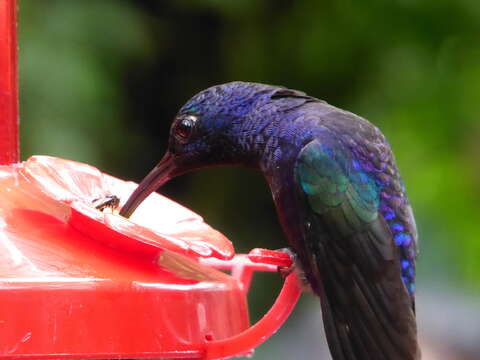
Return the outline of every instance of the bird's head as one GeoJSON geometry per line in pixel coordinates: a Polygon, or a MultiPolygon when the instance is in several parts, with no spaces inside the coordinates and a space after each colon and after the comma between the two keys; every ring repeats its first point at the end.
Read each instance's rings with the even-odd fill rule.
{"type": "Polygon", "coordinates": [[[245,138],[252,136],[259,124],[253,119],[248,124],[253,110],[268,102],[274,92],[281,88],[268,85],[240,82],[234,82],[211,87],[199,93],[192,98],[180,109],[171,126],[167,152],[155,167],[142,181],[121,210],[120,214],[128,218],[147,196],[172,178],[190,171],[214,165],[235,164],[251,165],[252,159],[252,152],[245,138]]]}

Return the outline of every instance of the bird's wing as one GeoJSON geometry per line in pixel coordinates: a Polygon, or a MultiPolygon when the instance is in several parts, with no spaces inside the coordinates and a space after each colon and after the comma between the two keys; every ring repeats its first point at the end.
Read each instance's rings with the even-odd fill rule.
{"type": "MultiPolygon", "coordinates": [[[[295,175],[300,199],[308,210],[302,216],[302,233],[306,251],[299,255],[307,277],[314,290],[321,297],[323,318],[329,346],[334,360],[414,360],[420,357],[417,342],[413,294],[408,291],[402,276],[402,249],[396,245],[391,225],[380,211],[382,186],[373,174],[359,169],[352,154],[340,141],[333,140],[327,145],[315,140],[306,145],[300,153],[295,164],[295,175]]],[[[414,270],[414,259],[411,265],[414,270]]]]}

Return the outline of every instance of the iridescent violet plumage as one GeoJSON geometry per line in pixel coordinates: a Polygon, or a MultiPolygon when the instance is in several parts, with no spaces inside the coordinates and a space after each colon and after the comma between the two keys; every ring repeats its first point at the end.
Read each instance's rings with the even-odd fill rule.
{"type": "Polygon", "coordinates": [[[257,168],[263,173],[270,187],[282,227],[306,277],[315,293],[320,297],[327,339],[333,359],[363,359],[415,360],[420,358],[416,335],[414,295],[415,283],[416,231],[414,218],[389,145],[379,130],[365,119],[337,108],[302,92],[264,84],[234,82],[212,87],[197,94],[182,107],[172,127],[167,155],[145,180],[126,205],[125,214],[131,213],[145,193],[174,176],[203,167],[221,165],[240,165],[257,168]],[[178,141],[177,123],[186,116],[194,116],[197,120],[187,142],[178,141]]]}

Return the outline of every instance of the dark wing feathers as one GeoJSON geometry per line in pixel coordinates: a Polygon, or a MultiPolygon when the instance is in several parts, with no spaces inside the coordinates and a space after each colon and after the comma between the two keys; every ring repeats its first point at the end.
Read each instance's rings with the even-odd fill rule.
{"type": "Polygon", "coordinates": [[[310,249],[300,256],[307,277],[321,298],[325,328],[332,355],[335,360],[412,360],[420,358],[416,338],[416,325],[411,296],[402,282],[399,249],[395,244],[392,233],[387,222],[380,212],[380,187],[373,176],[354,167],[354,157],[344,145],[335,139],[325,143],[314,140],[304,147],[298,157],[295,168],[296,181],[299,185],[299,197],[311,211],[306,211],[303,229],[304,240],[310,249]]]}

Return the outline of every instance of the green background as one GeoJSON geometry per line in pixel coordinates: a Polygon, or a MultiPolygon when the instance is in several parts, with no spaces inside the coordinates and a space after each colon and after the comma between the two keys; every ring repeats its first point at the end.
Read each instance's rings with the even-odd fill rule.
{"type": "MultiPolygon", "coordinates": [[[[298,89],[368,118],[381,128],[391,143],[416,215],[420,236],[420,255],[418,266],[419,317],[425,338],[434,348],[439,344],[456,352],[455,358],[478,358],[480,327],[467,322],[473,318],[479,319],[480,277],[480,160],[480,2],[476,0],[365,0],[297,1],[277,0],[130,1],[116,0],[20,0],[20,96],[22,159],[34,154],[48,154],[86,162],[118,177],[139,181],[160,158],[165,148],[170,123],[179,107],[196,92],[211,85],[236,80],[271,83],[298,89]],[[442,326],[435,322],[436,306],[442,314],[451,314],[452,322],[442,326]],[[465,302],[472,304],[466,314],[456,314],[465,302]],[[430,327],[446,328],[439,336],[430,327]],[[463,329],[467,334],[456,339],[463,329]]],[[[269,191],[260,175],[246,169],[210,169],[182,177],[165,186],[162,192],[202,214],[208,222],[231,238],[239,252],[255,247],[281,248],[287,245],[277,223],[269,191]]],[[[295,354],[303,354],[306,359],[314,358],[311,343],[319,342],[314,331],[320,331],[319,307],[315,299],[307,297],[295,316],[279,334],[258,350],[256,359],[289,359],[295,354]],[[298,338],[303,314],[313,314],[313,330],[298,338]],[[287,343],[291,352],[280,351],[287,343]]],[[[260,276],[251,292],[254,321],[269,306],[280,284],[277,276],[260,276]]]]}

